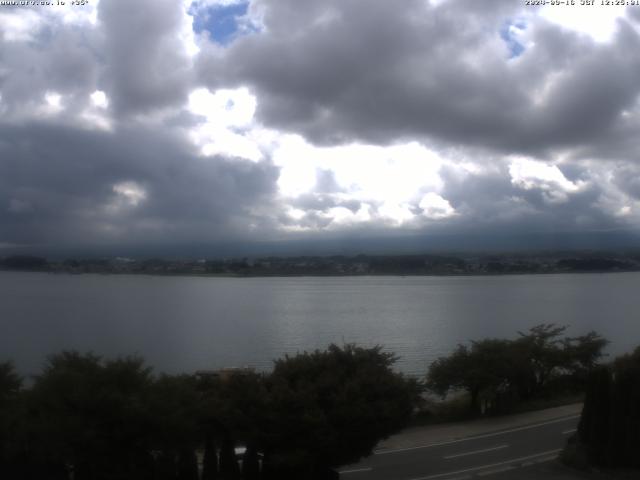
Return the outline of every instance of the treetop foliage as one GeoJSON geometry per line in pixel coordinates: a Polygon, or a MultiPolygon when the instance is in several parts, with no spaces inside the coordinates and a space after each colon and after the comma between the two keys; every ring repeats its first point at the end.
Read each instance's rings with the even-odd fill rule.
{"type": "Polygon", "coordinates": [[[542,394],[561,378],[575,387],[583,386],[588,371],[595,367],[603,355],[603,350],[608,342],[594,331],[578,337],[562,337],[568,327],[551,324],[541,324],[533,327],[527,332],[518,332],[519,336],[515,339],[487,339],[470,342],[470,346],[459,345],[450,356],[439,358],[431,364],[427,376],[427,386],[433,393],[443,396],[454,390],[466,390],[470,397],[470,407],[472,411],[504,409],[518,400],[527,400],[542,394]]]}
{"type": "Polygon", "coordinates": [[[72,468],[76,480],[138,479],[197,480],[196,450],[203,452],[203,478],[240,479],[273,478],[320,479],[330,468],[369,454],[378,441],[403,427],[410,417],[419,392],[417,383],[391,370],[396,357],[378,347],[367,349],[348,344],[343,347],[331,345],[327,350],[284,357],[276,361],[272,374],[233,375],[228,378],[191,375],[154,375],[142,358],[134,356],[109,360],[92,354],[67,351],[51,356],[30,388],[23,389],[11,363],[0,365],[0,479],[66,479],[72,468]],[[246,447],[242,472],[234,449],[238,444],[246,447]]]}
{"type": "Polygon", "coordinates": [[[396,359],[395,355],[383,351],[380,346],[367,349],[348,344],[343,347],[332,345],[325,351],[306,353],[276,361],[274,370],[267,383],[271,402],[267,410],[276,414],[271,418],[274,443],[288,460],[309,465],[324,462],[334,466],[352,462],[370,453],[379,440],[388,436],[406,424],[419,397],[420,389],[418,383],[392,371],[391,367],[396,359]],[[312,437],[307,432],[315,432],[312,437]]]}

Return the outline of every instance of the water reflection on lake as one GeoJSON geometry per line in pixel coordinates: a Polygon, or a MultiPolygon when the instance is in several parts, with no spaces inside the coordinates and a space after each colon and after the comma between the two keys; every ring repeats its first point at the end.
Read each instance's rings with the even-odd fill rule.
{"type": "Polygon", "coordinates": [[[511,337],[537,323],[548,322],[571,325],[570,334],[581,334],[594,329],[613,342],[608,349],[613,353],[627,352],[640,343],[640,297],[637,293],[640,273],[453,277],[345,277],[233,278],[72,275],[0,272],[0,360],[13,359],[22,373],[38,373],[46,355],[65,349],[89,350],[108,356],[139,353],[159,371],[177,372],[216,367],[249,365],[268,370],[274,359],[286,353],[325,347],[330,343],[354,342],[366,346],[380,344],[402,356],[396,368],[410,374],[423,374],[434,357],[449,353],[457,343],[489,336],[511,337]]]}

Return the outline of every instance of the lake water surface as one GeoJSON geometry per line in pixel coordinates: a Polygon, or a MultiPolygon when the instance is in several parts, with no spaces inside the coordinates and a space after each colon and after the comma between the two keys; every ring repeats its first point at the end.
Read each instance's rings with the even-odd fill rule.
{"type": "Polygon", "coordinates": [[[326,347],[329,343],[355,342],[366,347],[381,344],[401,356],[396,368],[410,374],[424,374],[432,360],[451,351],[457,343],[488,337],[515,337],[518,331],[546,321],[570,325],[569,334],[578,335],[594,329],[612,342],[608,350],[615,354],[627,352],[640,343],[640,273],[442,277],[315,277],[253,278],[165,277],[121,275],[76,275],[0,272],[0,360],[13,359],[21,374],[38,373],[47,355],[67,348],[110,356],[138,353],[160,372],[189,372],[199,369],[248,365],[267,370],[275,359],[287,353],[326,347]]]}

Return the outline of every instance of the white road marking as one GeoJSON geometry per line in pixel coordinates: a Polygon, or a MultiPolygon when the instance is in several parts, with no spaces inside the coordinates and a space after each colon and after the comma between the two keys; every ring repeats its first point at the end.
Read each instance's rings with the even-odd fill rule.
{"type": "Polygon", "coordinates": [[[577,429],[568,429],[570,430],[566,430],[562,432],[563,435],[567,435],[573,433],[577,431],[577,429]]]}
{"type": "Polygon", "coordinates": [[[368,468],[353,469],[349,470],[344,470],[338,472],[341,474],[346,474],[363,472],[367,472],[372,471],[372,468],[370,467],[366,467],[368,468]]]}
{"type": "Polygon", "coordinates": [[[546,457],[534,460],[533,463],[537,464],[542,463],[543,463],[555,460],[558,456],[557,455],[553,455],[553,456],[546,457]]]}
{"type": "Polygon", "coordinates": [[[481,472],[480,471],[477,475],[481,477],[484,476],[491,475],[508,471],[515,469],[517,467],[510,465],[506,466],[505,466],[481,472]]]}
{"type": "Polygon", "coordinates": [[[468,452],[457,454],[446,456],[444,456],[444,459],[451,459],[466,456],[482,453],[498,450],[503,449],[508,447],[508,445],[503,445],[499,446],[468,452]]]}
{"type": "Polygon", "coordinates": [[[545,422],[511,429],[492,433],[475,436],[467,437],[460,439],[424,445],[419,446],[395,449],[374,451],[374,455],[384,455],[394,453],[414,450],[434,447],[454,444],[457,443],[479,439],[492,437],[506,434],[519,431],[536,428],[550,424],[559,423],[578,418],[581,416],[579,415],[572,415],[574,416],[565,417],[545,422]]]}
{"type": "Polygon", "coordinates": [[[500,466],[512,464],[524,461],[543,456],[548,456],[553,454],[554,456],[552,457],[545,458],[544,461],[548,461],[550,459],[555,458],[555,455],[561,451],[561,449],[557,449],[517,458],[505,461],[481,466],[473,467],[461,470],[414,478],[410,480],[428,480],[450,476],[480,470],[489,469],[500,466]]]}

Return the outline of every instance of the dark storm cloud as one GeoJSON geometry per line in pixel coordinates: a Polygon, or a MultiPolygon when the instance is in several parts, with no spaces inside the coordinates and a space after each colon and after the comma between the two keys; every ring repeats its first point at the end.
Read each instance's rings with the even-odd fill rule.
{"type": "MultiPolygon", "coordinates": [[[[441,195],[448,199],[459,215],[448,220],[446,225],[434,228],[450,233],[454,232],[465,233],[475,232],[480,233],[530,232],[545,233],[588,232],[626,227],[625,222],[614,218],[600,207],[599,202],[605,193],[597,183],[591,183],[576,191],[559,198],[552,196],[542,188],[525,189],[512,182],[506,165],[479,173],[462,175],[446,168],[442,172],[446,185],[441,195]]],[[[581,173],[575,172],[575,177],[581,177],[581,173]]]]}
{"type": "Polygon", "coordinates": [[[612,180],[619,188],[632,197],[640,201],[640,165],[617,164],[612,172],[612,180]]]}
{"type": "Polygon", "coordinates": [[[183,24],[184,17],[181,2],[173,0],[138,0],[134,2],[118,0],[100,1],[98,15],[104,37],[104,50],[100,53],[104,58],[106,69],[104,79],[105,88],[117,111],[128,113],[144,112],[164,107],[179,105],[185,101],[188,93],[191,71],[190,60],[179,37],[183,24]]]}
{"type": "Polygon", "coordinates": [[[138,242],[169,244],[181,242],[201,242],[250,237],[250,222],[265,230],[260,217],[252,213],[252,207],[268,204],[274,192],[277,170],[270,165],[217,157],[201,158],[179,136],[143,128],[131,128],[119,133],[90,132],[36,123],[27,129],[4,127],[0,134],[0,223],[3,227],[1,241],[15,244],[115,243],[128,244],[138,242]],[[128,197],[117,192],[117,185],[139,187],[145,198],[128,197]]]}
{"type": "Polygon", "coordinates": [[[65,30],[59,27],[35,25],[32,40],[25,42],[0,42],[0,91],[2,95],[2,102],[8,113],[19,114],[32,109],[34,105],[40,103],[44,94],[50,91],[69,96],[69,105],[87,103],[87,96],[96,89],[100,68],[95,56],[95,49],[99,47],[100,43],[95,32],[83,28],[65,30]]]}
{"type": "Polygon", "coordinates": [[[264,10],[264,32],[239,39],[222,54],[202,55],[200,69],[202,79],[213,85],[222,81],[250,83],[260,98],[258,114],[266,124],[299,132],[317,142],[338,143],[355,140],[382,143],[417,138],[489,147],[507,152],[522,151],[541,153],[555,147],[573,147],[607,138],[616,125],[620,112],[640,94],[640,57],[636,52],[640,43],[637,32],[623,22],[612,44],[596,44],[591,38],[539,20],[526,26],[534,43],[521,57],[510,61],[508,48],[498,34],[505,23],[528,13],[519,2],[448,1],[435,8],[421,0],[410,0],[399,3],[356,0],[294,2],[290,1],[269,2],[256,0],[252,8],[264,10]]]}

